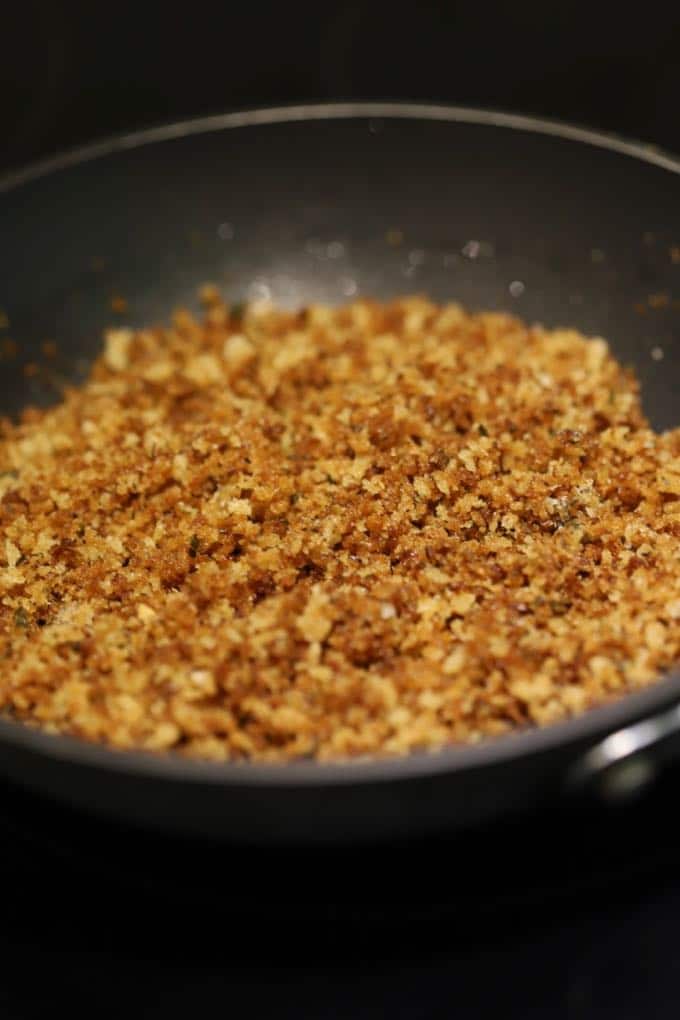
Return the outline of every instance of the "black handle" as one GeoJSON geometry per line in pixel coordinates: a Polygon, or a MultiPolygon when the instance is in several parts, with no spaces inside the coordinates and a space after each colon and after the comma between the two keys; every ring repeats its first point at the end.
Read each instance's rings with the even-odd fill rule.
{"type": "Polygon", "coordinates": [[[651,785],[669,762],[680,760],[680,703],[658,714],[641,720],[607,736],[588,751],[569,772],[566,785],[570,792],[586,792],[607,801],[620,801],[637,796],[651,785]]]}

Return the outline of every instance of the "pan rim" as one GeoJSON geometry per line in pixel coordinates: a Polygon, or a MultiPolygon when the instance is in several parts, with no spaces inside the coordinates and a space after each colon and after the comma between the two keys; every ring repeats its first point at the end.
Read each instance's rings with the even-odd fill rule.
{"type": "Polygon", "coordinates": [[[474,744],[450,744],[434,750],[419,750],[401,755],[350,758],[325,762],[311,760],[275,763],[217,761],[132,749],[120,749],[67,735],[47,733],[28,724],[0,718],[0,752],[3,744],[48,760],[122,775],[227,787],[327,787],[380,784],[384,782],[405,781],[496,766],[515,760],[532,757],[560,746],[565,748],[592,740],[600,740],[611,733],[671,707],[680,701],[680,672],[674,671],[643,690],[628,694],[615,701],[597,706],[580,715],[540,728],[518,730],[474,744]]]}
{"type": "Polygon", "coordinates": [[[127,151],[147,145],[180,139],[191,136],[245,127],[328,120],[359,119],[408,119],[470,124],[489,127],[497,127],[557,137],[625,155],[680,175],[680,156],[658,146],[614,132],[607,132],[566,121],[495,109],[419,102],[352,101],[283,105],[234,111],[161,124],[131,132],[117,134],[89,144],[62,151],[0,176],[0,195],[53,173],[120,152],[127,151]]]}
{"type": "MultiPolygon", "coordinates": [[[[450,744],[435,752],[418,751],[402,756],[320,763],[312,761],[275,764],[218,762],[133,750],[121,750],[63,735],[49,734],[22,723],[0,719],[0,742],[45,758],[107,771],[172,781],[177,780],[216,785],[284,787],[368,784],[413,779],[494,765],[554,748],[600,737],[617,727],[627,725],[680,699],[680,672],[673,671],[648,688],[547,727],[518,731],[474,745],[450,744]]],[[[367,119],[371,120],[406,119],[470,124],[550,136],[614,152],[680,175],[680,158],[658,147],[616,134],[556,120],[490,109],[430,103],[369,101],[298,104],[236,111],[180,121],[123,134],[57,154],[0,177],[0,195],[47,176],[116,153],[196,135],[246,127],[331,120],[367,119]]]]}

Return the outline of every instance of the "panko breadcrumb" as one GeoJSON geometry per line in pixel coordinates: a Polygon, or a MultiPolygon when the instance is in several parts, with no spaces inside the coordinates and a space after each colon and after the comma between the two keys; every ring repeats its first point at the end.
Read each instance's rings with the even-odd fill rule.
{"type": "Polygon", "coordinates": [[[169,327],[112,330],[87,382],[48,410],[27,409],[18,425],[3,421],[0,431],[0,711],[28,724],[121,748],[140,748],[217,759],[284,760],[398,753],[493,737],[519,727],[549,724],[652,683],[680,657],[680,429],[657,436],[643,417],[636,380],[611,357],[606,341],[565,329],[548,331],[499,313],[471,314],[415,296],[383,304],[364,299],[340,308],[313,305],[297,313],[260,307],[230,310],[213,287],[205,289],[202,321],[180,310],[169,327]]]}

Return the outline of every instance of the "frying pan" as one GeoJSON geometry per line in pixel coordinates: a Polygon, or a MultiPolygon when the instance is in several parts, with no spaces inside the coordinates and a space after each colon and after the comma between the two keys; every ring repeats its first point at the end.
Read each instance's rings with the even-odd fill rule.
{"type": "MultiPolygon", "coordinates": [[[[285,305],[420,292],[475,308],[502,308],[549,326],[571,326],[609,339],[618,358],[634,365],[641,379],[645,409],[656,429],[677,425],[680,388],[680,313],[676,302],[680,273],[680,161],[655,149],[580,128],[520,116],[440,106],[372,103],[297,107],[230,114],[134,134],[47,161],[0,181],[0,300],[19,348],[19,361],[0,364],[0,410],[8,415],[51,396],[21,365],[38,359],[45,339],[56,340],[63,357],[57,371],[77,380],[99,347],[102,329],[117,320],[136,325],[164,319],[177,304],[193,304],[199,284],[218,281],[229,300],[268,298],[285,305]]],[[[564,723],[467,746],[387,760],[282,765],[220,764],[109,750],[0,719],[0,774],[52,799],[120,821],[244,843],[361,841],[475,826],[583,789],[604,797],[622,795],[651,781],[680,745],[680,674],[564,723]]]]}

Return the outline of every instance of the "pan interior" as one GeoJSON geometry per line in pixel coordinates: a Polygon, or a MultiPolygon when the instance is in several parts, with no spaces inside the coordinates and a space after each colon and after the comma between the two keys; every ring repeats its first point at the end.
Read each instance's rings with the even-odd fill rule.
{"type": "Polygon", "coordinates": [[[677,424],[674,395],[680,382],[680,177],[666,168],[622,153],[561,137],[495,125],[400,116],[387,117],[360,116],[251,125],[196,133],[114,152],[31,181],[1,194],[0,303],[1,405],[5,413],[15,413],[27,403],[53,400],[62,379],[78,380],[100,347],[103,328],[114,325],[140,326],[165,319],[177,304],[195,305],[197,288],[206,281],[216,282],[230,300],[269,299],[290,307],[311,301],[344,302],[362,294],[382,298],[405,293],[426,293],[438,301],[455,300],[473,309],[503,309],[548,326],[573,326],[587,334],[606,336],[620,360],[634,365],[642,381],[644,406],[655,428],[677,424]],[[58,357],[45,365],[44,342],[57,343],[58,357]],[[24,366],[35,363],[45,367],[35,375],[24,366]]]}

